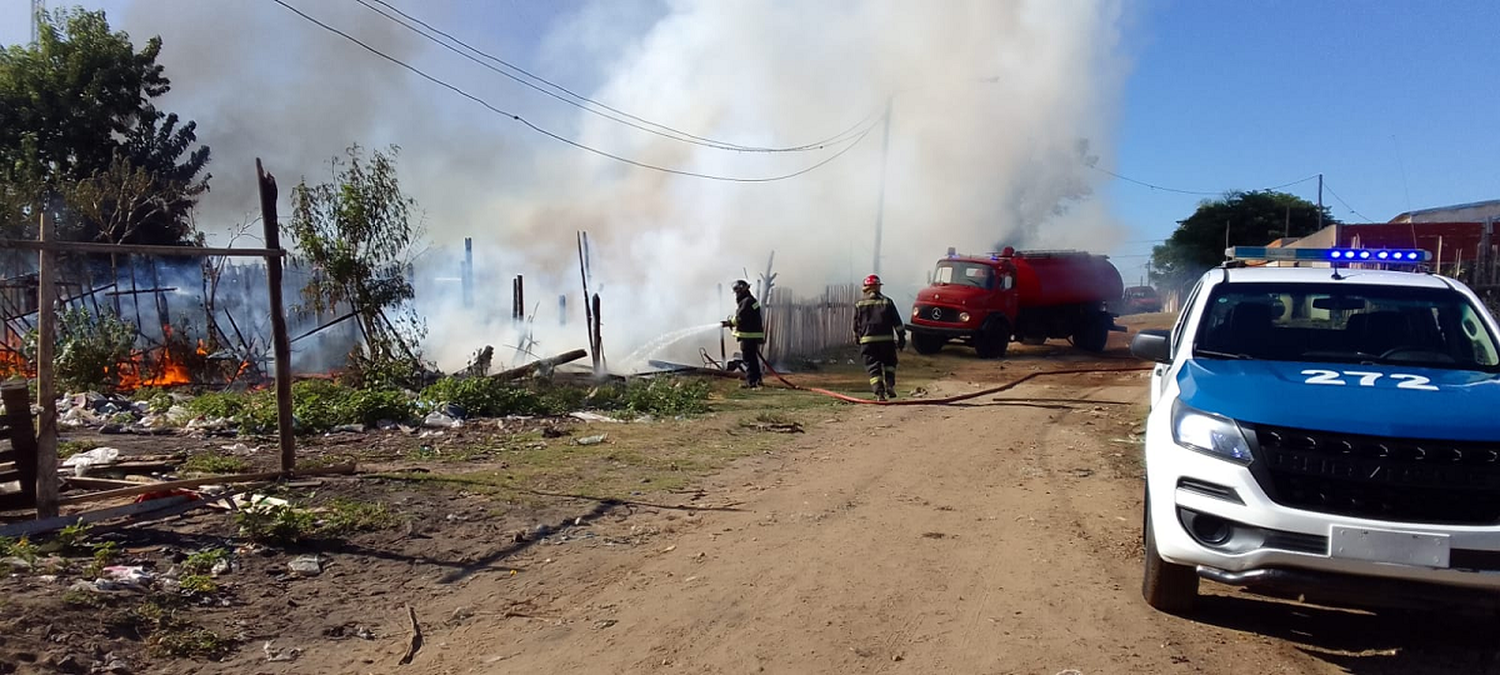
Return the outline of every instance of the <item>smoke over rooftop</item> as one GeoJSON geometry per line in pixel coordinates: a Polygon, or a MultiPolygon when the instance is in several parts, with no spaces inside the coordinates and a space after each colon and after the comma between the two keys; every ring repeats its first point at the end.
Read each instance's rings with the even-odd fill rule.
{"type": "MultiPolygon", "coordinates": [[[[747,145],[787,146],[815,141],[860,123],[858,145],[824,167],[785,181],[745,185],[675,176],[625,165],[548,139],[377,57],[269,2],[203,3],[134,2],[110,17],[138,42],[159,33],[174,90],[164,105],[199,123],[200,140],[213,147],[212,191],[202,202],[199,225],[212,233],[256,210],[252,160],[261,156],[288,194],[298,179],[325,180],[329,160],[349,144],[402,146],[399,175],[426,215],[428,279],[456,276],[464,236],[475,240],[476,307],[464,309],[453,282],[418,280],[418,309],[428,318],[430,354],[451,370],[482,344],[516,344],[510,323],[509,278],[526,274],[528,304],[540,303],[537,338],[542,351],[560,351],[583,344],[574,231],[590,231],[598,288],[605,301],[605,346],[616,358],[670,330],[715,321],[730,310],[715,286],[758,271],[774,248],[778,285],[811,292],[870,273],[882,167],[882,112],[891,100],[881,271],[894,297],[910,296],[948,245],[975,252],[1010,246],[1105,248],[1117,229],[1082,157],[1110,154],[1110,131],[1124,70],[1119,52],[1120,8],[1111,0],[1088,2],[957,0],[941,3],[735,0],[670,0],[660,3],[588,2],[540,5],[390,1],[472,44],[611,106],[695,134],[747,145]],[[559,327],[557,295],[566,293],[575,322],[559,327]]],[[[754,177],[791,173],[824,160],[847,143],[812,152],[771,154],[722,151],[647,134],[559,103],[442,49],[357,4],[287,0],[300,9],[485,100],[587,145],[652,164],[721,176],[754,177]]]]}

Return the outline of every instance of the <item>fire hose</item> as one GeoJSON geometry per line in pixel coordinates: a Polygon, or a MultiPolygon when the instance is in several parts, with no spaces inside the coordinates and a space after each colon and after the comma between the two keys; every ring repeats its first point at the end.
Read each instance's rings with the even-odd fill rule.
{"type": "Polygon", "coordinates": [[[1000,393],[1016,387],[1034,378],[1045,376],[1075,374],[1141,372],[1152,370],[1152,366],[1128,368],[1104,368],[1096,367],[1033,372],[1004,384],[974,392],[935,399],[907,399],[891,401],[882,401],[859,398],[824,389],[797,385],[775,370],[762,354],[760,359],[767,371],[789,389],[815,393],[851,403],[893,406],[930,405],[947,405],[985,396],[1000,393]]]}

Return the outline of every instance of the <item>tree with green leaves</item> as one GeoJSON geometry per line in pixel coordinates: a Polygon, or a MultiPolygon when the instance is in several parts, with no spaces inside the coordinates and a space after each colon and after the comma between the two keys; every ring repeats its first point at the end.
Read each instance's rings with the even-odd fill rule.
{"type": "Polygon", "coordinates": [[[409,279],[412,252],[421,234],[411,219],[417,203],[401,192],[394,162],[400,149],[392,145],[386,154],[376,150],[367,160],[361,147],[354,145],[332,162],[333,181],[310,186],[305,179],[292,190],[292,215],[288,229],[302,260],[313,266],[313,277],[303,290],[300,310],[319,314],[345,308],[353,313],[365,342],[351,357],[351,371],[359,386],[414,386],[424,367],[418,347],[424,328],[408,302],[415,294],[409,279]]]}
{"type": "Polygon", "coordinates": [[[1263,246],[1279,238],[1307,236],[1317,231],[1321,225],[1325,227],[1338,222],[1324,205],[1321,210],[1317,205],[1295,195],[1272,191],[1229,192],[1222,198],[1202,201],[1191,216],[1179,222],[1179,226],[1165,243],[1154,247],[1152,254],[1152,282],[1163,288],[1180,287],[1206,270],[1223,262],[1225,249],[1230,246],[1263,246]]]}
{"type": "Polygon", "coordinates": [[[60,238],[113,243],[178,244],[194,242],[191,211],[200,195],[207,190],[209,147],[197,145],[196,124],[157,109],[151,101],[170,91],[170,83],[158,61],[163,41],[153,36],[138,53],[125,32],[112,32],[103,13],[75,9],[42,16],[37,44],[0,49],[0,231],[11,237],[34,235],[38,206],[54,211],[60,238]]]}

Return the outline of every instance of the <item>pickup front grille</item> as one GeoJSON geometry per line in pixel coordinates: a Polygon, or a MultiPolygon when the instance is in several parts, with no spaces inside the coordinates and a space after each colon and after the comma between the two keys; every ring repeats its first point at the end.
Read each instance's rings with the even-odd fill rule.
{"type": "Polygon", "coordinates": [[[1475,443],[1414,439],[1402,439],[1302,430],[1259,425],[1251,427],[1258,446],[1252,471],[1272,501],[1285,506],[1319,512],[1392,521],[1475,525],[1500,523],[1500,443],[1475,443]]]}

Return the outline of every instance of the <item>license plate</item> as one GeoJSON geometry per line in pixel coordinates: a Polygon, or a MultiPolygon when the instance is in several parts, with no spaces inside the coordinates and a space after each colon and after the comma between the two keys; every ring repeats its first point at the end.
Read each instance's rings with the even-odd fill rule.
{"type": "Polygon", "coordinates": [[[1450,564],[1450,544],[1448,535],[1430,534],[1337,526],[1332,526],[1330,533],[1330,552],[1332,557],[1337,558],[1439,568],[1447,568],[1450,564]]]}

